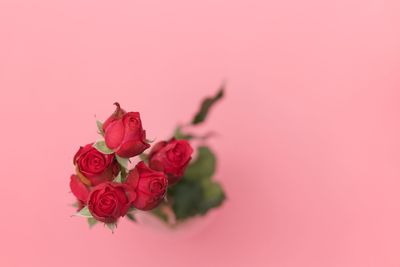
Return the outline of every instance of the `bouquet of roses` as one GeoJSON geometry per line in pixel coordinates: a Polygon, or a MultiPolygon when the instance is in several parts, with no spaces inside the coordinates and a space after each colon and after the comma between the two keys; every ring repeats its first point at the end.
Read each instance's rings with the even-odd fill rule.
{"type": "MultiPolygon", "coordinates": [[[[178,126],[173,136],[164,141],[160,141],[154,144],[148,153],[144,153],[150,146],[150,141],[146,139],[146,134],[142,124],[139,112],[127,112],[116,102],[116,109],[104,123],[97,121],[98,132],[103,139],[79,148],[73,159],[75,172],[70,178],[70,188],[76,200],[77,216],[86,217],[90,227],[101,221],[113,231],[121,217],[125,217],[135,222],[135,210],[148,211],[170,225],[175,225],[180,222],[197,215],[205,215],[210,209],[220,206],[226,197],[220,184],[212,180],[216,165],[216,158],[213,152],[203,143],[213,134],[207,134],[201,136],[185,132],[185,126],[178,126]],[[193,148],[190,142],[199,141],[195,160],[192,160],[193,148]],[[134,157],[138,157],[137,164],[134,168],[129,168],[134,162],[134,157]]],[[[224,96],[222,87],[215,96],[204,99],[199,110],[189,125],[194,126],[203,122],[206,118],[211,107],[224,96]]]]}

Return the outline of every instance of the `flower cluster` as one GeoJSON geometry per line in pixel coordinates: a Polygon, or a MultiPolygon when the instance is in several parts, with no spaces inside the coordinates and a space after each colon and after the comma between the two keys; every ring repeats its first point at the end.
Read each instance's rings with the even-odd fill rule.
{"type": "Polygon", "coordinates": [[[175,184],[182,178],[192,156],[193,149],[187,140],[178,140],[174,138],[156,143],[147,155],[142,153],[150,147],[138,112],[127,112],[116,103],[116,109],[110,117],[103,123],[97,122],[99,134],[104,138],[97,142],[88,144],[79,148],[72,161],[75,167],[75,172],[70,178],[70,188],[77,200],[78,206],[78,215],[86,217],[91,225],[99,221],[113,229],[119,218],[126,216],[134,220],[131,211],[135,209],[146,211],[153,210],[165,199],[168,186],[175,184]],[[129,169],[128,164],[132,158],[138,156],[146,156],[146,162],[140,160],[133,169],[129,169]]]}

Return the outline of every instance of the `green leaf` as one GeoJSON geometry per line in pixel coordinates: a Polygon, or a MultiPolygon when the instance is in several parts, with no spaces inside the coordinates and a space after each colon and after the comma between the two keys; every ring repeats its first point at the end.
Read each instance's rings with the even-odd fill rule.
{"type": "Polygon", "coordinates": [[[92,217],[88,217],[87,220],[89,227],[90,228],[91,228],[95,225],[96,225],[98,221],[94,218],[92,217]]]}
{"type": "Polygon", "coordinates": [[[154,214],[154,215],[160,219],[165,222],[168,222],[168,216],[164,213],[160,207],[160,206],[159,206],[154,209],[150,211],[154,214]]]}
{"type": "Polygon", "coordinates": [[[136,222],[136,219],[132,213],[127,213],[127,218],[131,221],[136,222]]]}
{"type": "Polygon", "coordinates": [[[114,178],[113,182],[120,183],[124,182],[122,180],[122,172],[121,170],[115,178],[114,178]]]}
{"type": "Polygon", "coordinates": [[[194,138],[194,136],[190,134],[186,134],[182,132],[182,129],[179,125],[175,130],[174,135],[175,139],[180,140],[190,140],[194,138]]]}
{"type": "Polygon", "coordinates": [[[116,158],[118,162],[123,168],[127,169],[128,167],[128,162],[129,162],[128,158],[123,158],[117,155],[116,154],[116,158]]]}
{"type": "Polygon", "coordinates": [[[97,148],[96,149],[104,154],[110,154],[114,153],[114,151],[107,147],[107,146],[104,140],[100,140],[93,144],[93,147],[97,148]]]}
{"type": "Polygon", "coordinates": [[[172,206],[174,212],[177,220],[182,220],[194,216],[199,213],[198,203],[202,201],[203,194],[202,189],[200,183],[191,182],[182,180],[173,187],[173,191],[174,199],[172,206]]]}
{"type": "Polygon", "coordinates": [[[96,121],[98,132],[101,136],[104,136],[103,125],[103,123],[101,121],[97,120],[96,121]]]}
{"type": "Polygon", "coordinates": [[[216,182],[209,180],[203,180],[202,183],[203,194],[203,198],[202,200],[199,204],[199,210],[201,214],[205,214],[206,213],[211,209],[217,207],[221,205],[225,199],[225,194],[220,184],[216,182]]]}
{"type": "Polygon", "coordinates": [[[90,218],[93,217],[89,210],[88,206],[86,206],[82,208],[77,214],[78,216],[90,218]]]}
{"type": "Polygon", "coordinates": [[[111,223],[107,223],[105,224],[112,232],[113,233],[114,233],[114,229],[115,230],[117,226],[115,222],[111,223]]]}
{"type": "Polygon", "coordinates": [[[198,148],[197,155],[196,159],[190,164],[186,170],[184,175],[185,179],[192,180],[210,179],[214,173],[216,168],[216,158],[214,154],[209,148],[205,146],[202,146],[198,148]]]}
{"type": "Polygon", "coordinates": [[[212,106],[221,99],[224,95],[224,86],[221,86],[221,87],[217,93],[217,94],[212,97],[208,97],[204,99],[201,105],[199,110],[195,116],[192,121],[192,124],[195,125],[203,122],[206,118],[212,106]]]}

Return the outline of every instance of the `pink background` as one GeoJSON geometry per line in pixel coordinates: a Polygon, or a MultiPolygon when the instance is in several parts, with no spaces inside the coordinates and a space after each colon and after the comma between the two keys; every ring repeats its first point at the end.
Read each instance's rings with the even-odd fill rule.
{"type": "Polygon", "coordinates": [[[396,0],[283,0],[279,1],[261,0],[144,1],[64,0],[0,0],[0,99],[2,184],[0,188],[0,266],[119,266],[203,266],[353,266],[400,266],[400,163],[400,128],[399,119],[400,75],[400,2],[396,0]],[[172,233],[158,227],[122,222],[114,235],[101,226],[89,231],[84,220],[70,217],[74,210],[68,205],[74,200],[68,189],[69,174],[73,171],[72,157],[79,146],[97,139],[94,114],[103,120],[113,109],[112,103],[118,99],[127,109],[140,111],[149,137],[161,139],[169,135],[177,122],[186,122],[196,109],[201,97],[213,93],[224,79],[227,83],[227,98],[213,110],[211,118],[201,130],[213,129],[221,134],[211,142],[219,157],[218,178],[226,188],[229,199],[223,207],[206,218],[172,233]]]}

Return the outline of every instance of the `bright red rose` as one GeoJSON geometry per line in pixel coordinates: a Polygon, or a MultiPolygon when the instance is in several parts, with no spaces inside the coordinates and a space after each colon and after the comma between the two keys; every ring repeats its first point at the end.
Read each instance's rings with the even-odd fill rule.
{"type": "Polygon", "coordinates": [[[80,202],[85,203],[87,202],[87,199],[89,194],[89,190],[87,186],[81,182],[81,181],[77,175],[71,175],[70,186],[71,191],[80,202]]]}
{"type": "Polygon", "coordinates": [[[184,172],[191,159],[191,157],[193,150],[190,144],[185,140],[179,140],[171,139],[169,142],[163,141],[156,143],[150,152],[149,159],[149,166],[153,169],[165,172],[168,176],[168,181],[170,185],[176,183],[184,174],[184,172]]]}
{"type": "Polygon", "coordinates": [[[126,182],[130,189],[136,193],[136,197],[132,203],[134,207],[140,210],[150,210],[156,207],[163,199],[165,195],[168,184],[167,176],[163,172],[159,172],[151,169],[145,165],[144,161],[140,161],[133,170],[132,169],[127,177],[127,182],[126,182]]]}
{"type": "Polygon", "coordinates": [[[82,182],[89,186],[94,186],[106,181],[111,181],[118,173],[120,169],[119,165],[115,158],[114,154],[107,155],[100,152],[92,146],[94,144],[89,144],[85,146],[80,148],[74,157],[74,164],[76,167],[76,173],[82,182]]]}
{"type": "Polygon", "coordinates": [[[131,202],[131,198],[135,197],[127,191],[126,185],[117,183],[109,182],[105,182],[94,187],[91,191],[88,197],[88,206],[89,210],[95,219],[107,223],[111,223],[116,221],[120,217],[124,216],[130,208],[131,202]]]}
{"type": "Polygon", "coordinates": [[[121,109],[119,103],[114,103],[117,107],[113,114],[104,122],[103,127],[104,135],[106,144],[110,149],[114,150],[117,155],[124,158],[128,158],[133,157],[140,154],[150,146],[146,141],[146,135],[144,130],[143,130],[139,112],[130,112],[126,113],[123,109],[121,109]]]}

